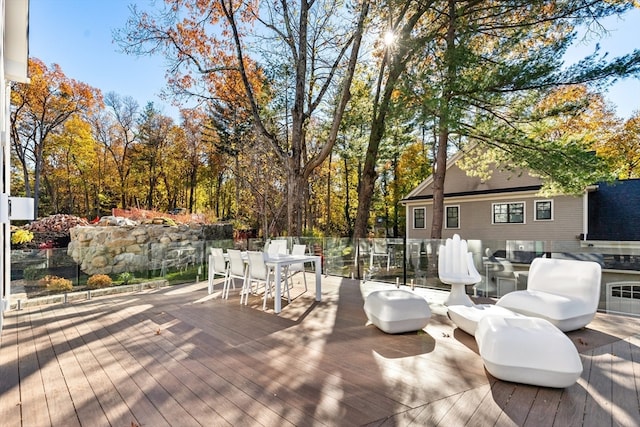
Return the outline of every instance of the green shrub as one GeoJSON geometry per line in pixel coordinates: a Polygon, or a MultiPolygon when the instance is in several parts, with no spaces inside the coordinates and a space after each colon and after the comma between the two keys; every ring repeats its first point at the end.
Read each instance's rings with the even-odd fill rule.
{"type": "Polygon", "coordinates": [[[29,266],[24,269],[23,274],[23,279],[26,281],[37,281],[45,277],[46,275],[46,269],[41,268],[32,266],[29,266]]]}
{"type": "Polygon", "coordinates": [[[102,274],[96,274],[88,278],[87,283],[87,289],[98,289],[112,286],[112,279],[108,275],[102,274]]]}
{"type": "Polygon", "coordinates": [[[48,275],[43,278],[39,280],[39,284],[45,287],[47,290],[52,291],[60,292],[61,291],[71,291],[73,287],[71,280],[55,276],[48,275]]]}
{"type": "Polygon", "coordinates": [[[122,285],[127,285],[133,278],[134,280],[134,276],[132,273],[128,272],[123,272],[118,276],[118,280],[120,281],[122,285]]]}

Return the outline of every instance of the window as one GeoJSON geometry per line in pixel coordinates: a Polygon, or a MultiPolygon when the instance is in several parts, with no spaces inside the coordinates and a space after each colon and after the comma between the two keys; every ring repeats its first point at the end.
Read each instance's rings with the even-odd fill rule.
{"type": "Polygon", "coordinates": [[[535,201],[535,221],[549,220],[553,220],[552,209],[553,204],[551,200],[542,200],[538,201],[535,201]]]}
{"type": "Polygon", "coordinates": [[[424,229],[425,227],[425,216],[426,218],[425,208],[414,208],[413,212],[414,218],[414,229],[424,229]]]}
{"type": "Polygon", "coordinates": [[[459,206],[448,206],[444,208],[446,212],[446,217],[445,228],[450,229],[456,229],[460,227],[459,222],[459,206]]]}
{"type": "Polygon", "coordinates": [[[493,211],[492,220],[494,224],[511,223],[524,223],[524,202],[515,202],[513,203],[496,203],[492,205],[493,211]]]}

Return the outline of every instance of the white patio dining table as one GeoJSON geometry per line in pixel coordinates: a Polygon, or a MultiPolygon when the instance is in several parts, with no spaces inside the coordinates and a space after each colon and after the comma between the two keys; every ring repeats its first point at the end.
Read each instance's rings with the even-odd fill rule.
{"type": "Polygon", "coordinates": [[[274,309],[274,313],[280,313],[282,308],[281,303],[282,288],[281,285],[281,277],[282,267],[289,265],[302,263],[313,262],[316,279],[316,301],[321,301],[321,272],[322,268],[321,263],[321,257],[314,255],[302,255],[280,254],[265,254],[265,260],[268,266],[273,266],[275,271],[275,286],[274,309]]]}
{"type": "MultiPolygon", "coordinates": [[[[274,278],[275,286],[274,311],[276,314],[282,311],[281,299],[282,293],[281,281],[282,277],[282,267],[289,265],[295,264],[313,262],[316,280],[316,295],[315,300],[321,302],[321,270],[322,272],[321,256],[311,255],[276,254],[272,254],[264,253],[266,265],[274,268],[275,276],[274,278]]],[[[242,252],[242,257],[246,260],[246,252],[242,252]]],[[[224,257],[228,259],[226,251],[224,257]]],[[[209,262],[212,262],[210,255],[209,262]]]]}

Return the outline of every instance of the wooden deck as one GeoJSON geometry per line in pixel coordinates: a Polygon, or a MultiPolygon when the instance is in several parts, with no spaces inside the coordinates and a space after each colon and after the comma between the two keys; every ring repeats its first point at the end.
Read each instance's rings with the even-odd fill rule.
{"type": "Polygon", "coordinates": [[[216,292],[209,297],[204,283],[7,312],[0,350],[0,426],[194,426],[199,425],[328,426],[489,426],[640,426],[640,320],[600,314],[589,328],[569,334],[581,354],[584,367],[582,378],[572,387],[560,390],[527,386],[495,380],[485,371],[473,338],[454,327],[446,317],[443,292],[427,292],[433,315],[428,327],[418,333],[387,335],[367,323],[363,308],[363,294],[383,285],[323,276],[323,302],[314,302],[314,292],[303,293],[297,284],[290,304],[283,303],[283,313],[274,316],[272,309],[263,312],[260,297],[250,297],[249,307],[240,306],[236,291],[229,300],[221,300],[216,292]]]}

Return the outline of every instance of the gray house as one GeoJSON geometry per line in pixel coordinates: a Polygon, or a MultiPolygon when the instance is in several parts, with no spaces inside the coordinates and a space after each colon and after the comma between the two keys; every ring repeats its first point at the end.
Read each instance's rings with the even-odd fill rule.
{"type": "MultiPolygon", "coordinates": [[[[445,197],[443,238],[451,237],[456,232],[466,239],[489,240],[535,240],[574,241],[583,239],[587,232],[588,193],[578,197],[572,196],[545,197],[539,194],[542,184],[541,179],[531,175],[526,171],[504,171],[494,168],[490,179],[486,180],[473,176],[469,176],[456,162],[465,154],[460,152],[448,161],[444,193],[445,197]]],[[[429,238],[433,215],[433,179],[431,175],[401,201],[406,210],[406,236],[410,239],[414,238],[421,239],[429,238]]]]}
{"type": "MultiPolygon", "coordinates": [[[[515,289],[523,289],[526,285],[526,272],[532,259],[538,256],[592,260],[603,266],[602,291],[600,308],[612,312],[640,315],[640,207],[640,179],[633,179],[592,185],[580,196],[561,196],[545,197],[540,194],[542,180],[524,171],[502,171],[495,167],[489,180],[467,175],[457,164],[463,153],[458,153],[448,161],[444,193],[444,225],[442,237],[447,238],[456,233],[468,241],[476,260],[476,266],[483,276],[482,283],[477,285],[477,291],[485,295],[498,297],[515,289]]],[[[406,210],[406,239],[429,239],[433,215],[433,177],[429,177],[401,201],[406,210]]]]}

